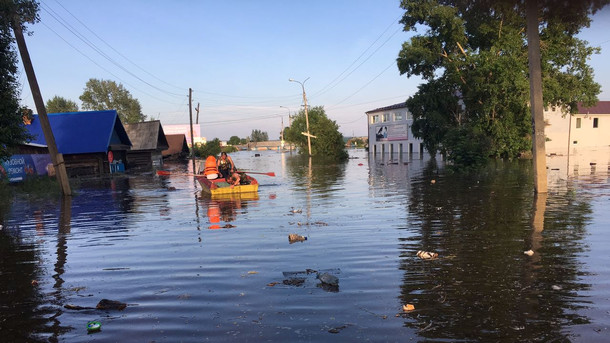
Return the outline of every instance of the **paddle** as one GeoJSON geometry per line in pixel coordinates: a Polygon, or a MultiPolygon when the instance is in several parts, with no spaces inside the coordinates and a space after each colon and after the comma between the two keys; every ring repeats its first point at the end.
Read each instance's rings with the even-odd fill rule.
{"type": "Polygon", "coordinates": [[[275,177],[275,173],[273,172],[261,172],[243,171],[239,171],[237,172],[248,174],[258,174],[265,175],[273,177],[275,177]]]}
{"type": "MultiPolygon", "coordinates": [[[[197,176],[196,174],[182,173],[177,173],[164,170],[157,170],[157,175],[162,176],[178,175],[181,176],[197,176]]],[[[258,174],[265,175],[273,177],[275,177],[275,173],[273,172],[253,172],[247,171],[249,172],[240,171],[241,173],[252,174],[258,174]]],[[[200,176],[204,176],[202,175],[197,175],[200,176]]]]}

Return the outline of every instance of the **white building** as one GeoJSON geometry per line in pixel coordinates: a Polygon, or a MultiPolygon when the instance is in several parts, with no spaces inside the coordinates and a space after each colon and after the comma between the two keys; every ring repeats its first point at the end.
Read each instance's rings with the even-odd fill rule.
{"type": "Polygon", "coordinates": [[[554,173],[562,177],[586,173],[587,174],[603,170],[607,171],[610,166],[610,101],[599,101],[594,107],[579,107],[578,113],[571,115],[563,115],[559,108],[550,108],[544,112],[546,142],[545,147],[547,158],[547,166],[550,170],[551,180],[554,173]]]}
{"type": "Polygon", "coordinates": [[[405,153],[411,154],[416,153],[421,156],[424,152],[423,141],[414,137],[411,131],[411,127],[413,122],[413,115],[408,111],[405,102],[368,111],[367,110],[369,149],[369,153],[384,156],[388,155],[391,159],[396,155],[400,156],[405,153]]]}
{"type": "MultiPolygon", "coordinates": [[[[188,147],[192,147],[191,138],[191,128],[190,124],[163,124],[163,129],[166,135],[175,134],[184,134],[186,138],[188,147]]],[[[192,124],[194,140],[195,144],[206,144],[206,138],[201,136],[200,124],[192,124]]]]}

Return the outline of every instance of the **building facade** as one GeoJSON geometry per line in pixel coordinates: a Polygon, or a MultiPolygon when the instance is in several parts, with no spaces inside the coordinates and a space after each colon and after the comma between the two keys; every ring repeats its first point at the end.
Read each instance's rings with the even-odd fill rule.
{"type": "Polygon", "coordinates": [[[413,122],[412,114],[408,111],[405,102],[376,109],[367,112],[369,148],[369,153],[377,156],[393,158],[405,154],[419,154],[420,156],[424,153],[423,140],[413,137],[411,130],[413,122]]]}

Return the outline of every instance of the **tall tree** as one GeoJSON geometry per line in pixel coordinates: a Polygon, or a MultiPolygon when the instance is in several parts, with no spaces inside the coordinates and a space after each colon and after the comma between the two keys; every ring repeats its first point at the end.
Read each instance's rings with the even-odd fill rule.
{"type": "Polygon", "coordinates": [[[254,142],[258,142],[267,141],[268,139],[268,133],[257,129],[253,129],[250,136],[250,141],[254,142]]]}
{"type": "MultiPolygon", "coordinates": [[[[480,141],[479,153],[497,157],[513,157],[531,148],[531,116],[528,111],[529,91],[525,0],[484,1],[434,0],[428,1],[402,0],[401,7],[406,11],[401,21],[405,31],[417,31],[423,27],[427,28],[424,34],[414,36],[402,46],[397,62],[401,74],[420,76],[426,81],[406,103],[414,116],[414,135],[424,139],[430,152],[434,154],[437,150],[447,153],[456,146],[454,139],[482,135],[488,138],[480,141]],[[456,135],[453,131],[463,132],[469,129],[470,135],[456,135]],[[444,140],[451,136],[452,144],[444,140]]],[[[579,15],[558,16],[555,4],[568,5],[573,2],[541,1],[541,33],[544,104],[562,106],[566,112],[576,112],[579,101],[592,106],[596,101],[601,87],[593,81],[593,71],[587,64],[588,57],[599,51],[574,36],[590,23],[589,16],[609,0],[578,1],[572,6],[580,8],[579,15]]],[[[482,159],[465,159],[475,161],[482,159]]]]}
{"type": "Polygon", "coordinates": [[[72,101],[56,95],[51,99],[47,100],[46,107],[48,113],[57,113],[72,112],[76,112],[80,110],[76,102],[72,101]]]}
{"type": "Polygon", "coordinates": [[[237,136],[231,136],[227,143],[230,145],[239,145],[241,141],[241,139],[237,136]]]}
{"type": "Polygon", "coordinates": [[[34,23],[39,20],[38,15],[39,3],[32,0],[4,0],[0,2],[0,160],[3,160],[11,156],[10,149],[16,145],[24,142],[31,138],[27,133],[23,124],[23,115],[32,112],[19,106],[19,85],[16,77],[18,69],[17,64],[18,63],[11,26],[11,20],[18,18],[23,23],[34,23]]]}
{"type": "Polygon", "coordinates": [[[83,108],[89,110],[107,110],[112,109],[116,110],[123,123],[136,123],[146,120],[146,116],[142,114],[141,106],[138,100],[132,97],[131,93],[120,84],[110,80],[100,80],[92,78],[87,82],[83,93],[79,98],[83,104],[83,108]]]}
{"type": "MultiPolygon", "coordinates": [[[[340,160],[348,159],[348,154],[345,148],[345,143],[342,135],[339,131],[339,127],[336,122],[328,118],[323,106],[316,106],[308,110],[310,133],[316,137],[311,139],[312,153],[313,156],[325,155],[340,160]]],[[[295,144],[299,149],[299,153],[308,153],[307,137],[301,133],[306,131],[306,119],[304,110],[301,110],[293,119],[291,126],[284,131],[284,137],[286,141],[295,144]]]]}

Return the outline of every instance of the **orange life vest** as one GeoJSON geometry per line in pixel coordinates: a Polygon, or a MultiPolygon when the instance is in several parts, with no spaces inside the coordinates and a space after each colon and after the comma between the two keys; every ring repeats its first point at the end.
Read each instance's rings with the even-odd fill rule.
{"type": "Polygon", "coordinates": [[[217,174],[218,174],[217,166],[216,163],[216,159],[215,157],[210,155],[211,156],[208,156],[205,162],[204,169],[204,175],[217,174]]]}

